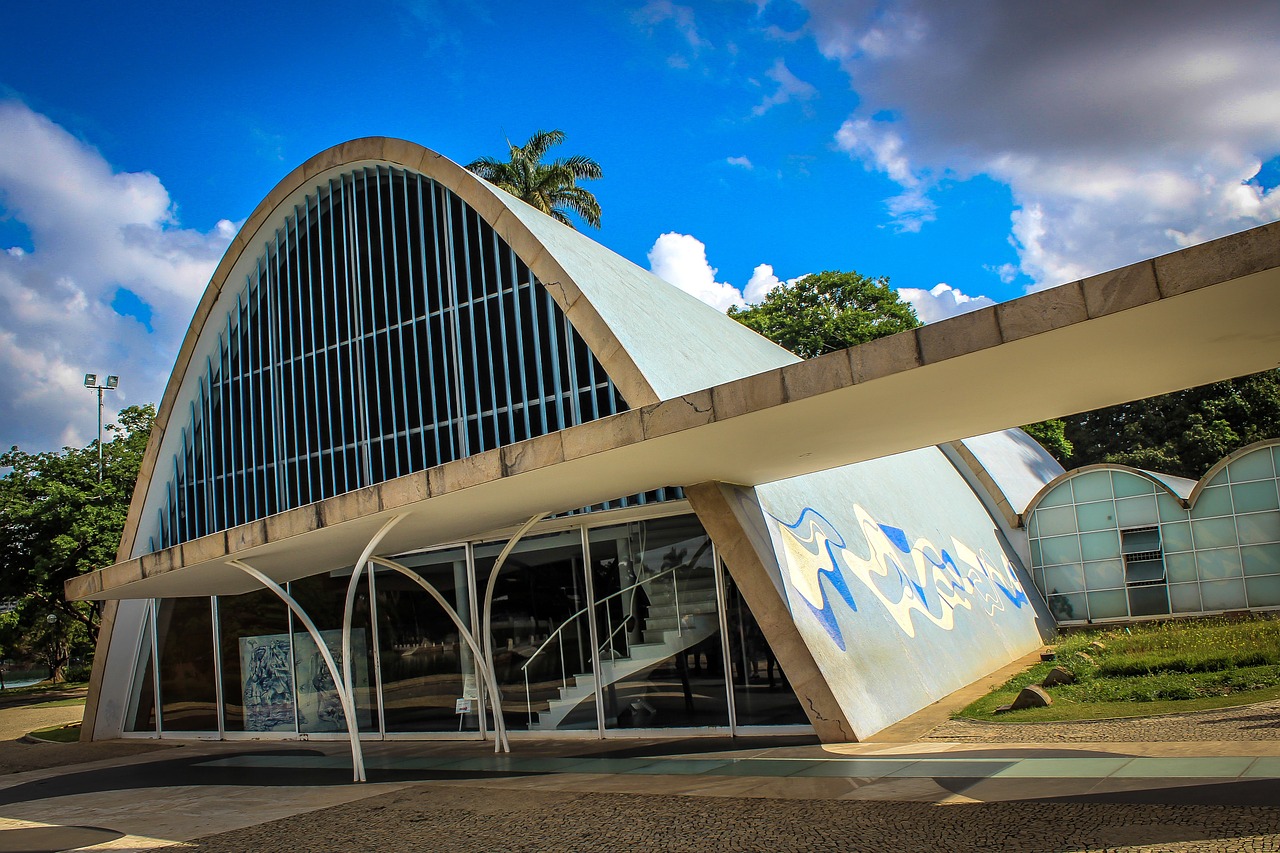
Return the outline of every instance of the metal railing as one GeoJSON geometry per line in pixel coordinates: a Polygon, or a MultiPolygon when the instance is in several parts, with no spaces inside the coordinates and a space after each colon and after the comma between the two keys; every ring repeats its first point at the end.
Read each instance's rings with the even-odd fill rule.
{"type": "Polygon", "coordinates": [[[635,620],[635,598],[640,589],[670,574],[675,613],[676,630],[678,635],[684,634],[680,608],[679,583],[679,571],[697,568],[698,560],[711,544],[709,537],[687,562],[665,569],[596,600],[579,609],[553,630],[520,667],[524,680],[529,726],[533,725],[534,716],[528,670],[541,653],[556,639],[559,652],[562,689],[567,689],[567,672],[564,655],[564,642],[560,639],[563,632],[580,617],[595,607],[630,592],[631,596],[629,612],[625,614],[617,626],[613,626],[611,608],[605,607],[607,631],[605,638],[596,649],[599,659],[603,660],[607,647],[609,660],[616,660],[618,656],[613,639],[635,620]]]}

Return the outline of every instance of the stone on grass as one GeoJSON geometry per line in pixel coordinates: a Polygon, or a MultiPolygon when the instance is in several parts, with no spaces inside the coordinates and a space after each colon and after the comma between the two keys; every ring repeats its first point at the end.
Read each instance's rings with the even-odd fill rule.
{"type": "Polygon", "coordinates": [[[1061,666],[1054,666],[1047,674],[1040,684],[1045,688],[1068,684],[1072,684],[1076,682],[1076,678],[1073,673],[1061,666]]]}
{"type": "Polygon", "coordinates": [[[1106,645],[1100,641],[1095,640],[1089,644],[1089,648],[1099,652],[1105,651],[1106,645]]]}
{"type": "Polygon", "coordinates": [[[1029,685],[1021,690],[1010,706],[1010,710],[1019,710],[1027,708],[1044,707],[1051,705],[1052,700],[1048,693],[1041,687],[1037,685],[1029,685]]]}

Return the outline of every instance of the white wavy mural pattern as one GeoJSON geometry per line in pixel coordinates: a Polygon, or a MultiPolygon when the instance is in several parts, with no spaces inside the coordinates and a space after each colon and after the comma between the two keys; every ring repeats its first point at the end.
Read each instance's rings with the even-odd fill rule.
{"type": "Polygon", "coordinates": [[[979,608],[990,616],[1010,606],[1020,609],[1030,602],[1003,552],[994,559],[983,550],[977,551],[952,536],[948,548],[940,548],[923,537],[911,542],[903,529],[878,522],[860,505],[852,504],[858,530],[870,553],[866,558],[850,548],[844,536],[820,513],[806,506],[793,524],[769,515],[781,544],[789,586],[798,594],[842,651],[846,646],[835,615],[835,607],[842,606],[828,594],[827,585],[850,611],[857,611],[863,589],[888,612],[904,633],[915,638],[918,618],[947,631],[954,627],[956,610],[979,608]],[[858,595],[850,588],[849,578],[858,581],[858,595]]]}

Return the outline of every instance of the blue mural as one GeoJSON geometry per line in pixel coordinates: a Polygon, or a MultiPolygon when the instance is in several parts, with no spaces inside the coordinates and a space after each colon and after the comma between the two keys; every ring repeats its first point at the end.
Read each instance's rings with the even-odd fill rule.
{"type": "Polygon", "coordinates": [[[858,610],[857,595],[869,594],[880,603],[907,636],[915,637],[917,618],[949,631],[955,626],[955,610],[981,608],[989,617],[1009,606],[1020,609],[1030,602],[1012,566],[1002,552],[993,559],[984,549],[977,551],[952,536],[949,547],[941,548],[922,536],[912,541],[904,529],[877,521],[859,503],[852,506],[861,548],[856,550],[824,515],[806,506],[793,524],[769,514],[779,536],[783,568],[789,587],[795,591],[842,652],[846,645],[836,617],[836,604],[821,581],[825,580],[850,612],[858,610]],[[848,581],[858,581],[856,596],[848,581]]]}

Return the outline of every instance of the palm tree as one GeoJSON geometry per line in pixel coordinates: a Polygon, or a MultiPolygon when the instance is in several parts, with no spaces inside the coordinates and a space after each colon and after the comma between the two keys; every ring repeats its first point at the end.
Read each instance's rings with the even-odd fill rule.
{"type": "Polygon", "coordinates": [[[505,162],[489,157],[480,158],[467,165],[466,169],[569,227],[574,227],[567,213],[577,213],[590,227],[599,228],[601,212],[599,204],[593,193],[576,185],[579,180],[594,180],[602,177],[601,167],[595,160],[582,156],[574,156],[545,163],[541,161],[549,149],[564,142],[565,134],[562,130],[539,130],[522,146],[516,146],[508,140],[510,160],[505,162]]]}

